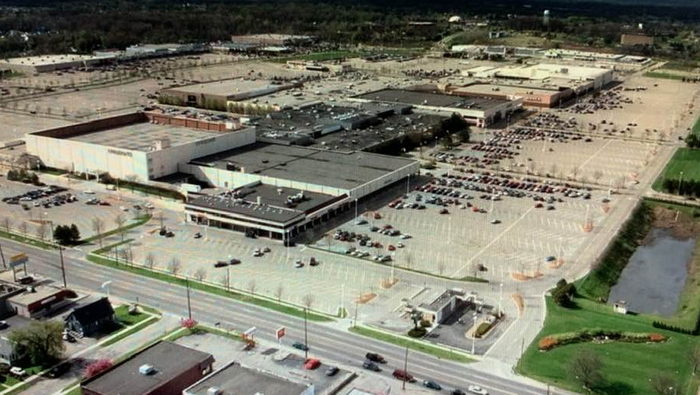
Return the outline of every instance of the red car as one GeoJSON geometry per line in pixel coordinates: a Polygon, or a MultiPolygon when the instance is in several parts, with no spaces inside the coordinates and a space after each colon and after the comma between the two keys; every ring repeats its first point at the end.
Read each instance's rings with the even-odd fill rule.
{"type": "Polygon", "coordinates": [[[380,213],[374,213],[374,219],[377,220],[381,219],[382,217],[380,213]]]}
{"type": "Polygon", "coordinates": [[[305,361],[304,368],[307,370],[313,370],[319,367],[321,363],[320,362],[318,359],[312,358],[310,358],[305,361]]]}

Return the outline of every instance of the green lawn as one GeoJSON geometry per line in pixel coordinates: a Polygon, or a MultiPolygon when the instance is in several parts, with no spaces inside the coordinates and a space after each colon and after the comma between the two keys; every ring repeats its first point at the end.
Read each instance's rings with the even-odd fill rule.
{"type": "Polygon", "coordinates": [[[685,76],[664,71],[651,71],[645,73],[644,76],[652,78],[660,78],[665,79],[680,80],[684,78],[685,76]]]}
{"type": "Polygon", "coordinates": [[[651,326],[652,317],[646,316],[621,315],[612,312],[611,307],[583,299],[576,299],[578,308],[568,309],[557,306],[547,297],[547,315],[543,329],[532,344],[526,350],[517,368],[520,373],[566,389],[582,392],[582,388],[567,372],[569,361],[581,350],[590,350],[598,354],[603,366],[603,372],[607,384],[596,392],[603,394],[647,394],[654,393],[648,380],[661,372],[672,375],[679,385],[678,394],[692,394],[697,385],[692,378],[690,364],[686,358],[687,352],[699,342],[697,337],[656,329],[651,326]],[[547,352],[542,352],[537,349],[538,340],[547,335],[565,332],[574,332],[593,328],[650,333],[661,333],[669,338],[668,342],[655,344],[612,343],[604,344],[585,343],[562,346],[547,352]]]}
{"type": "Polygon", "coordinates": [[[56,245],[51,243],[38,240],[26,237],[13,233],[8,232],[4,230],[0,230],[0,237],[12,240],[18,242],[49,250],[56,249],[56,245]]]}
{"type": "MultiPolygon", "coordinates": [[[[189,282],[190,288],[238,300],[247,303],[297,317],[304,318],[304,313],[303,309],[279,303],[273,300],[261,297],[245,295],[218,287],[191,280],[189,282]]],[[[136,266],[129,266],[117,263],[111,259],[100,255],[88,254],[88,260],[95,263],[106,266],[167,282],[184,286],[187,282],[186,280],[166,273],[157,272],[136,266]]],[[[313,312],[308,312],[307,316],[308,320],[320,322],[330,322],[334,319],[325,315],[313,312]]]]}
{"type": "MultiPolygon", "coordinates": [[[[679,148],[669,162],[662,173],[653,184],[653,189],[659,191],[663,191],[663,180],[667,178],[674,179],[680,179],[680,172],[683,171],[683,180],[700,180],[700,150],[695,150],[687,148],[679,148]]],[[[696,122],[693,130],[700,134],[700,124],[696,122]]]]}
{"type": "Polygon", "coordinates": [[[115,309],[115,314],[118,321],[122,328],[118,330],[116,335],[100,345],[105,347],[115,343],[131,335],[156,322],[159,319],[153,315],[142,312],[138,312],[135,314],[129,314],[128,309],[128,305],[121,305],[115,309]]]}
{"type": "Polygon", "coordinates": [[[412,350],[421,352],[435,356],[439,358],[460,362],[472,362],[473,360],[465,355],[461,352],[454,352],[441,347],[437,347],[422,341],[412,339],[405,336],[395,335],[380,331],[364,327],[354,326],[349,329],[354,333],[397,345],[403,347],[407,347],[412,350]]]}

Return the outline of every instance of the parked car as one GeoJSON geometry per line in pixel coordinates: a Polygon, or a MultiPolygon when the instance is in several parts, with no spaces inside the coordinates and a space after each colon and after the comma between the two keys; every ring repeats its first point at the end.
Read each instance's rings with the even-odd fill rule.
{"type": "Polygon", "coordinates": [[[367,360],[378,363],[386,363],[386,361],[384,357],[379,354],[375,353],[368,352],[365,356],[367,360]]]}
{"type": "Polygon", "coordinates": [[[377,372],[381,371],[381,369],[378,365],[371,361],[367,361],[369,360],[365,361],[364,361],[362,366],[364,369],[371,370],[377,372]]]}
{"type": "Polygon", "coordinates": [[[18,378],[22,378],[27,376],[27,374],[25,370],[23,368],[14,366],[10,368],[9,373],[13,376],[18,378]]]}
{"type": "Polygon", "coordinates": [[[297,342],[296,342],[292,344],[292,347],[303,351],[307,351],[309,350],[308,346],[303,343],[297,342]]]}
{"type": "Polygon", "coordinates": [[[235,258],[231,258],[229,261],[229,264],[232,265],[236,265],[241,263],[241,260],[235,258]]]}
{"type": "Polygon", "coordinates": [[[435,390],[440,391],[442,388],[439,384],[431,380],[424,380],[422,383],[424,387],[435,390]]]}
{"type": "Polygon", "coordinates": [[[228,266],[229,263],[225,261],[217,261],[214,265],[215,268],[219,268],[228,266]]]}
{"type": "Polygon", "coordinates": [[[479,395],[488,395],[488,391],[487,391],[481,387],[476,385],[469,385],[468,387],[468,391],[471,393],[479,395]]]}
{"type": "Polygon", "coordinates": [[[412,375],[405,371],[400,369],[396,369],[392,374],[395,378],[404,381],[410,382],[414,382],[416,381],[414,377],[412,375]]]}
{"type": "Polygon", "coordinates": [[[262,257],[264,255],[262,251],[258,248],[256,248],[253,253],[253,256],[256,257],[262,257]]]}
{"type": "Polygon", "coordinates": [[[316,266],[319,264],[319,260],[318,262],[315,257],[311,257],[309,262],[310,266],[316,266]]]}
{"type": "Polygon", "coordinates": [[[339,372],[339,368],[334,366],[331,366],[326,369],[325,375],[330,377],[335,375],[339,372]]]}
{"type": "Polygon", "coordinates": [[[304,264],[301,260],[297,260],[294,265],[296,269],[297,268],[301,268],[305,265],[304,264]]]}
{"type": "Polygon", "coordinates": [[[70,366],[70,362],[66,362],[59,364],[50,369],[46,374],[47,377],[52,378],[57,378],[61,376],[70,370],[71,364],[70,366]]]}
{"type": "Polygon", "coordinates": [[[454,389],[451,393],[451,395],[466,395],[466,393],[460,389],[454,389]]]}
{"type": "Polygon", "coordinates": [[[304,368],[307,370],[313,370],[319,367],[321,364],[319,360],[314,358],[310,358],[305,361],[304,368]]]}

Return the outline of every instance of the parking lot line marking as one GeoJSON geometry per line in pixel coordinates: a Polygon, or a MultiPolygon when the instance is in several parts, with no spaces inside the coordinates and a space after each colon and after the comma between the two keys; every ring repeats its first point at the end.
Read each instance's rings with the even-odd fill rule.
{"type": "Polygon", "coordinates": [[[504,235],[522,221],[535,207],[530,207],[519,219],[514,222],[500,233],[478,252],[474,255],[461,267],[454,273],[453,273],[452,277],[456,277],[459,273],[469,266],[473,261],[484,253],[488,248],[495,243],[504,235]]]}

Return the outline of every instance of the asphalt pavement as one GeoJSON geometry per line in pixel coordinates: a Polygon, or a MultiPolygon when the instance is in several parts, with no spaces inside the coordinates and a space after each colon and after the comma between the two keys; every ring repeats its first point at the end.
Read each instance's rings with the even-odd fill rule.
{"type": "MultiPolygon", "coordinates": [[[[68,286],[108,294],[126,301],[133,301],[152,306],[162,311],[184,317],[188,316],[187,303],[187,293],[184,287],[94,264],[82,259],[83,252],[73,250],[64,251],[66,275],[68,286]],[[111,281],[106,289],[101,287],[107,281],[111,281]]],[[[274,341],[274,331],[283,326],[287,328],[287,336],[283,342],[286,346],[304,339],[304,321],[300,319],[219,296],[191,289],[190,293],[192,316],[199,321],[211,324],[218,323],[225,327],[243,331],[251,327],[257,327],[256,336],[265,340],[274,341]]],[[[402,368],[405,349],[394,345],[350,333],[345,329],[351,325],[349,320],[340,320],[330,324],[308,323],[308,337],[311,356],[359,368],[367,351],[380,352],[388,361],[380,374],[389,377],[395,368],[402,368]]],[[[473,383],[485,388],[492,394],[543,394],[547,392],[544,385],[525,378],[503,378],[467,365],[444,360],[425,354],[409,351],[408,370],[418,378],[435,380],[447,388],[464,388],[473,383]]],[[[57,280],[61,279],[60,262],[57,252],[33,248],[4,239],[2,246],[6,257],[24,251],[29,257],[28,271],[57,280]]]]}

